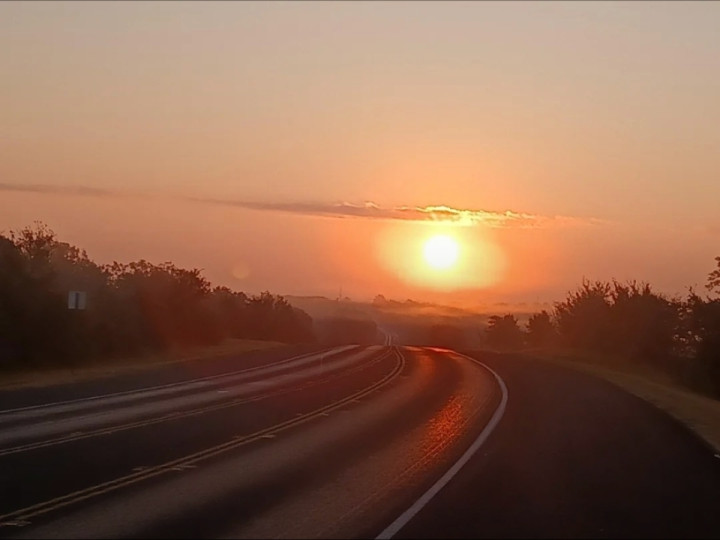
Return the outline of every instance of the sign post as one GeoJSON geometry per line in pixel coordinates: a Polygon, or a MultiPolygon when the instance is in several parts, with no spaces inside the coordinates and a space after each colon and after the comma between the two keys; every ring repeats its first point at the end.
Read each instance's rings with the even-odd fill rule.
{"type": "Polygon", "coordinates": [[[68,291],[68,309],[73,310],[85,310],[87,305],[87,295],[86,291],[68,291]]]}

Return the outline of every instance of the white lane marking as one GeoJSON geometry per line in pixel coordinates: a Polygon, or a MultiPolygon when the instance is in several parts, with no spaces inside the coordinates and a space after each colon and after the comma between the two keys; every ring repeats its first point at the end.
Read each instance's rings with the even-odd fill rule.
{"type": "MultiPolygon", "coordinates": [[[[181,417],[182,413],[172,409],[194,406],[203,406],[211,404],[230,394],[219,394],[215,392],[198,393],[194,395],[141,404],[129,404],[124,408],[102,413],[92,413],[77,417],[71,417],[54,425],[35,424],[19,425],[6,430],[0,430],[0,446],[6,446],[0,450],[0,456],[11,451],[18,451],[22,446],[10,446],[31,438],[38,438],[67,433],[72,430],[69,437],[79,437],[89,430],[94,430],[104,425],[117,424],[152,413],[153,417],[160,414],[159,418],[181,417]]],[[[302,372],[278,376],[270,380],[258,381],[256,388],[276,388],[294,381],[310,380],[314,374],[319,372],[317,367],[307,368],[302,372]]],[[[358,365],[370,358],[381,356],[368,354],[368,351],[361,350],[341,360],[336,360],[332,366],[328,363],[325,367],[326,371],[334,373],[354,365],[358,365]]],[[[239,396],[250,395],[251,392],[236,388],[232,395],[239,396]]],[[[103,435],[111,432],[103,430],[103,435]]]]}
{"type": "Polygon", "coordinates": [[[23,520],[14,520],[16,521],[12,521],[2,522],[0,523],[0,527],[23,527],[31,524],[31,522],[23,520]]]}
{"type": "Polygon", "coordinates": [[[189,469],[193,469],[197,468],[197,466],[192,464],[181,464],[174,466],[169,470],[178,471],[184,471],[189,469]]]}
{"type": "Polygon", "coordinates": [[[461,469],[485,442],[502,418],[504,414],[508,398],[508,390],[503,380],[495,371],[485,364],[471,357],[453,352],[457,355],[473,361],[491,373],[495,378],[501,388],[502,396],[501,401],[490,420],[478,437],[453,466],[437,481],[413,504],[376,537],[377,540],[391,539],[399,531],[433,499],[437,494],[461,469]]]}

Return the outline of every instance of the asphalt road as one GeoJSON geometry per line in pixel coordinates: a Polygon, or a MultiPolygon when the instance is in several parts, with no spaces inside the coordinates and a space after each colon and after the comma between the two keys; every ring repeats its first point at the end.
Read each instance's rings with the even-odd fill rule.
{"type": "Polygon", "coordinates": [[[720,461],[714,451],[682,425],[653,406],[601,379],[515,356],[486,354],[472,354],[497,371],[510,391],[504,418],[482,449],[444,489],[395,537],[399,538],[471,538],[490,537],[603,538],[671,538],[720,537],[720,461]]]}
{"type": "Polygon", "coordinates": [[[0,536],[21,538],[62,537],[296,538],[301,537],[628,537],[720,537],[720,459],[684,427],[651,406],[602,380],[510,355],[471,354],[477,360],[447,350],[378,346],[296,351],[245,357],[240,366],[232,359],[136,378],[0,394],[0,536]]]}
{"type": "Polygon", "coordinates": [[[13,407],[0,411],[0,535],[12,537],[322,537],[370,536],[399,514],[455,462],[495,410],[500,393],[489,373],[471,361],[443,353],[378,346],[337,348],[196,378],[94,396],[70,392],[67,399],[39,405],[36,392],[23,403],[23,395],[13,394],[13,407]]]}

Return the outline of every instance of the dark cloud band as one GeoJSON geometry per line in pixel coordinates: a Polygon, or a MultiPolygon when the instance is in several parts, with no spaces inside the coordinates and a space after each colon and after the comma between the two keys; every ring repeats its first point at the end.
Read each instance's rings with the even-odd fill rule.
{"type": "MultiPolygon", "coordinates": [[[[427,222],[427,221],[450,222],[465,225],[479,225],[495,228],[528,228],[598,224],[601,220],[562,216],[547,216],[511,211],[494,211],[482,209],[468,209],[456,208],[444,205],[424,206],[405,206],[383,207],[371,202],[356,204],[347,202],[335,203],[279,202],[256,202],[226,199],[173,196],[172,199],[205,204],[214,204],[258,211],[271,211],[332,218],[356,218],[427,222]]],[[[131,194],[83,186],[55,186],[35,184],[23,185],[0,183],[0,191],[13,191],[71,195],[108,196],[127,196],[131,194]]]]}

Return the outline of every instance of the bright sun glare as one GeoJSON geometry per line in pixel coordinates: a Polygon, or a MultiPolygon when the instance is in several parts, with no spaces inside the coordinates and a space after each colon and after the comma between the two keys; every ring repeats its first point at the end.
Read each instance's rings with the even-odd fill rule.
{"type": "Polygon", "coordinates": [[[427,240],[424,245],[423,253],[426,261],[431,267],[438,269],[445,269],[451,267],[457,260],[459,253],[459,247],[457,241],[450,237],[443,235],[435,235],[427,240]]]}

